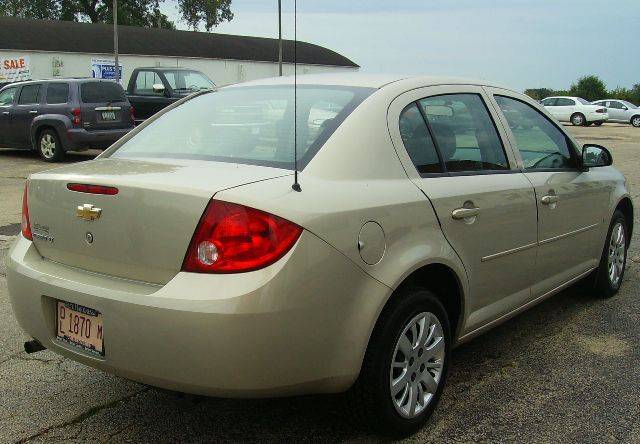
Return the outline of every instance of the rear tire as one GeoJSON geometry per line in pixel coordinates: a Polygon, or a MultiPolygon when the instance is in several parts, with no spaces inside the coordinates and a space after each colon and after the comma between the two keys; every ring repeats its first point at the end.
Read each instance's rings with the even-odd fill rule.
{"type": "Polygon", "coordinates": [[[36,149],[44,161],[49,162],[58,162],[63,160],[65,156],[65,153],[62,147],[60,140],[56,131],[50,128],[48,128],[41,131],[38,136],[36,149]]]}
{"type": "Polygon", "coordinates": [[[628,246],[629,246],[628,231],[626,219],[622,212],[616,210],[612,218],[607,235],[599,266],[594,276],[595,281],[594,286],[595,293],[598,297],[605,298],[610,298],[617,294],[623,280],[626,263],[628,246]]]}
{"type": "Polygon", "coordinates": [[[571,122],[573,126],[581,126],[585,125],[586,121],[585,116],[581,113],[574,113],[570,118],[570,122],[571,122]]]}
{"type": "Polygon", "coordinates": [[[640,115],[636,115],[632,117],[630,121],[631,125],[637,128],[640,128],[640,115]]]}
{"type": "Polygon", "coordinates": [[[450,325],[447,314],[439,300],[429,291],[419,288],[406,288],[384,309],[375,327],[368,345],[359,378],[346,395],[348,411],[364,426],[381,434],[397,438],[409,435],[420,429],[430,417],[437,405],[445,384],[449,361],[451,341],[450,325]]]}

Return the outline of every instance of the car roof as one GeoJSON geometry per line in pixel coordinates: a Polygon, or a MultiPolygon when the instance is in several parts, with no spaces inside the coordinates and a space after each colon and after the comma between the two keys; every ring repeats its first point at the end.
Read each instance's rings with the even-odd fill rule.
{"type": "Polygon", "coordinates": [[[200,71],[194,68],[182,67],[159,67],[155,66],[153,67],[149,66],[151,67],[138,67],[134,69],[139,70],[145,70],[174,71],[182,70],[187,71],[196,71],[200,72],[200,71]]]}
{"type": "Polygon", "coordinates": [[[36,83],[52,83],[56,82],[75,83],[83,83],[88,81],[103,82],[113,82],[112,80],[104,79],[98,79],[90,77],[72,77],[68,78],[63,78],[43,79],[31,80],[16,82],[9,83],[2,88],[12,86],[12,87],[31,84],[36,83]]]}
{"type": "Polygon", "coordinates": [[[291,76],[275,77],[255,80],[237,84],[229,85],[229,87],[273,85],[293,84],[304,85],[324,85],[374,88],[378,89],[383,87],[392,83],[401,82],[406,83],[408,87],[414,83],[416,87],[423,86],[430,86],[450,84],[493,86],[503,88],[503,86],[491,83],[484,80],[444,76],[418,76],[391,74],[372,74],[356,72],[340,73],[309,74],[299,75],[297,77],[291,76]]]}

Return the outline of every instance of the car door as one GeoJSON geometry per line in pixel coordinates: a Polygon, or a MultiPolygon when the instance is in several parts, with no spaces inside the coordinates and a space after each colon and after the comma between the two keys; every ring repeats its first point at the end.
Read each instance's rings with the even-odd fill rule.
{"type": "Polygon", "coordinates": [[[169,91],[168,86],[162,79],[158,73],[148,70],[142,70],[138,72],[130,100],[135,108],[136,120],[144,120],[150,117],[160,110],[167,106],[168,102],[166,95],[166,91],[169,91]],[[153,88],[153,84],[161,84],[165,86],[165,92],[155,92],[153,88]]]}
{"type": "Polygon", "coordinates": [[[0,146],[6,147],[11,146],[14,140],[12,121],[15,104],[15,97],[18,87],[9,87],[0,92],[0,146]]]}
{"type": "Polygon", "coordinates": [[[619,122],[628,122],[631,117],[627,118],[627,112],[626,107],[622,103],[618,101],[613,100],[609,102],[608,107],[609,120],[619,122]]]}
{"type": "Polygon", "coordinates": [[[487,107],[482,88],[475,86],[442,86],[421,88],[404,94],[395,100],[389,110],[390,132],[410,178],[428,198],[436,213],[445,236],[463,262],[473,293],[469,299],[467,309],[469,314],[466,332],[470,332],[520,306],[530,299],[531,271],[535,264],[536,232],[536,207],[534,191],[530,183],[516,167],[510,147],[504,145],[504,130],[494,124],[494,112],[487,107]]]}
{"type": "Polygon", "coordinates": [[[586,274],[597,266],[603,246],[601,235],[603,224],[608,224],[607,210],[614,184],[606,179],[605,173],[596,169],[584,170],[573,141],[563,130],[549,119],[530,100],[501,89],[488,89],[493,95],[496,105],[502,112],[502,118],[509,129],[509,136],[522,165],[524,174],[534,187],[537,201],[538,215],[537,257],[535,271],[535,283],[532,288],[533,297],[538,297],[586,274]],[[514,116],[527,124],[520,127],[514,125],[514,116]]]}
{"type": "Polygon", "coordinates": [[[555,112],[554,116],[560,121],[569,121],[571,116],[576,110],[576,101],[572,99],[566,98],[558,98],[556,102],[556,106],[554,108],[555,112]]]}
{"type": "Polygon", "coordinates": [[[14,142],[19,146],[31,146],[31,124],[38,113],[42,86],[39,82],[34,84],[27,84],[23,85],[19,93],[17,102],[12,117],[12,123],[15,137],[14,142]]]}

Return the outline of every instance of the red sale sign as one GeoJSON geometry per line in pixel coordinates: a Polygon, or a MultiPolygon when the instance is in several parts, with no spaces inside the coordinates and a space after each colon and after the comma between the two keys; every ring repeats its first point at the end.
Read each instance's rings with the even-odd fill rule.
{"type": "Polygon", "coordinates": [[[29,56],[18,56],[14,57],[10,57],[0,58],[0,82],[14,82],[27,80],[31,80],[31,73],[30,60],[29,56]]]}

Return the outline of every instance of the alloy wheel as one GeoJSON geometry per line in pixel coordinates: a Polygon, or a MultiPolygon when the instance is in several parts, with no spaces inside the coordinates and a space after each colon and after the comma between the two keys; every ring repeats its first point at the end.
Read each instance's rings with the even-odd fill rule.
{"type": "Polygon", "coordinates": [[[40,149],[42,154],[45,158],[50,159],[54,157],[56,149],[56,143],[55,139],[52,135],[47,133],[42,136],[40,142],[40,149]]]}
{"type": "Polygon", "coordinates": [[[582,116],[578,114],[578,115],[573,116],[572,120],[572,124],[576,126],[580,126],[583,125],[584,121],[583,117],[582,116]]]}
{"type": "Polygon", "coordinates": [[[631,122],[634,127],[640,127],[640,117],[634,117],[631,122]]]}
{"type": "Polygon", "coordinates": [[[433,399],[438,388],[442,375],[445,357],[445,339],[441,323],[435,315],[429,312],[422,312],[411,319],[404,327],[394,348],[390,371],[390,391],[393,404],[396,410],[402,417],[410,419],[420,415],[433,399]]]}
{"type": "Polygon", "coordinates": [[[620,283],[623,274],[626,256],[626,244],[625,231],[622,223],[618,222],[613,227],[609,244],[608,264],[608,271],[609,281],[612,287],[616,288],[620,283]]]}

